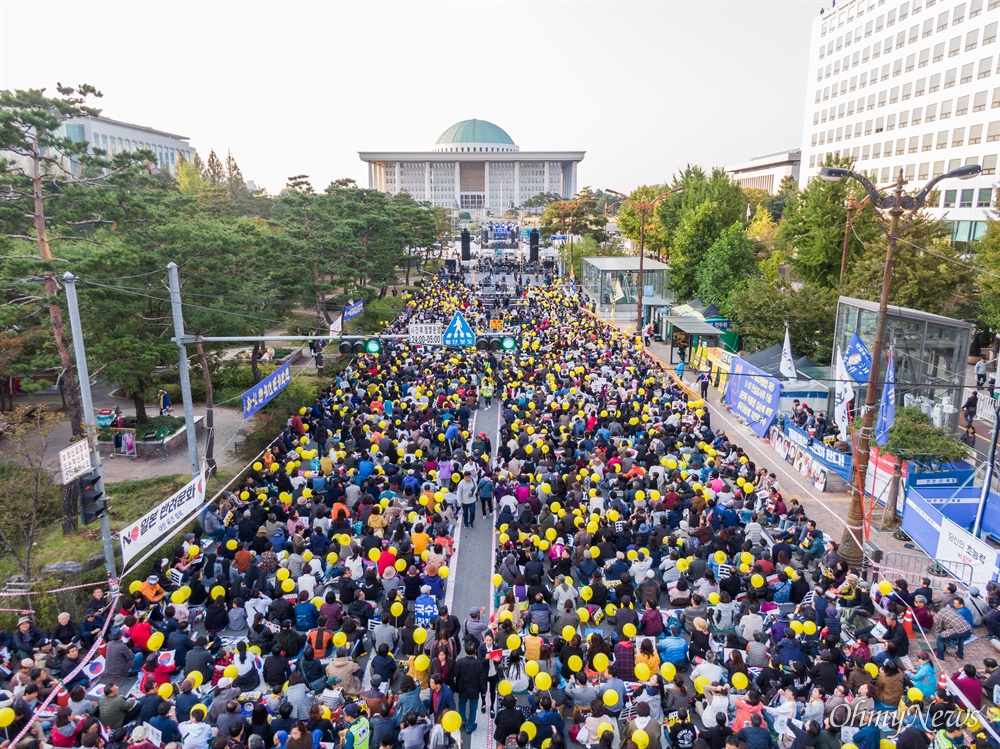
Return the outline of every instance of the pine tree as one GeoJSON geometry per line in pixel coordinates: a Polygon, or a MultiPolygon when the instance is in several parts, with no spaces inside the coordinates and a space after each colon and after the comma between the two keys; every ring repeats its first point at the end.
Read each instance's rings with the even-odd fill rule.
{"type": "Polygon", "coordinates": [[[205,167],[204,163],[199,154],[195,152],[193,163],[198,170],[199,174],[203,174],[205,167]]]}
{"type": "Polygon", "coordinates": [[[213,185],[221,185],[226,183],[226,176],[224,168],[220,160],[214,150],[211,150],[208,158],[207,165],[202,175],[205,181],[213,185]]]}
{"type": "Polygon", "coordinates": [[[227,152],[227,158],[225,163],[226,183],[228,189],[229,197],[234,200],[243,195],[248,193],[248,189],[245,182],[241,171],[235,159],[230,152],[227,152]]]}

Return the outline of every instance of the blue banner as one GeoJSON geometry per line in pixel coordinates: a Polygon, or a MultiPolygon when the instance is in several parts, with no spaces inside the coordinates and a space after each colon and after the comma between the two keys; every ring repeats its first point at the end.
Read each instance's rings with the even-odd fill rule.
{"type": "Polygon", "coordinates": [[[854,332],[845,352],[845,366],[848,372],[855,381],[860,384],[866,384],[869,380],[872,363],[872,358],[870,353],[856,332],[854,332]]]}
{"type": "Polygon", "coordinates": [[[760,437],[764,437],[778,412],[781,390],[781,385],[774,377],[738,357],[733,357],[726,394],[727,403],[738,415],[748,422],[755,433],[760,437]]]}
{"type": "Polygon", "coordinates": [[[914,543],[932,557],[936,556],[941,529],[942,513],[931,505],[916,492],[908,492],[904,501],[901,527],[914,543]]]}
{"type": "MultiPolygon", "coordinates": [[[[795,445],[808,453],[815,459],[846,481],[850,483],[853,466],[853,455],[835,450],[822,441],[814,438],[806,431],[791,423],[790,419],[786,419],[783,425],[784,429],[783,433],[787,436],[789,445],[795,445]]],[[[786,457],[789,462],[793,462],[792,458],[786,457]]]]}
{"type": "Polygon", "coordinates": [[[243,416],[246,420],[270,401],[291,382],[290,364],[287,362],[242,395],[243,416]]]}
{"type": "Polygon", "coordinates": [[[364,299],[346,306],[343,313],[343,320],[346,322],[358,316],[363,312],[364,306],[364,299]]]}

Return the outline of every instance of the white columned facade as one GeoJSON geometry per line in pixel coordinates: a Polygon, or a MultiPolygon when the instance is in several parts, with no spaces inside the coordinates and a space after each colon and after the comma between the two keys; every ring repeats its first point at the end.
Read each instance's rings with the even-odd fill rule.
{"type": "Polygon", "coordinates": [[[490,163],[488,160],[484,162],[484,209],[488,209],[490,204],[490,163]]]}
{"type": "Polygon", "coordinates": [[[373,165],[370,161],[367,166],[368,166],[368,189],[375,189],[373,165]]]}
{"type": "Polygon", "coordinates": [[[520,207],[521,203],[520,198],[520,161],[516,159],[514,161],[514,194],[513,201],[515,209],[520,207]]]}
{"type": "Polygon", "coordinates": [[[456,160],[454,164],[455,168],[455,204],[457,209],[461,209],[461,202],[460,198],[461,186],[460,163],[456,160]]]}
{"type": "Polygon", "coordinates": [[[550,176],[550,162],[546,159],[544,163],[544,184],[542,192],[547,193],[549,192],[550,176]]]}
{"type": "Polygon", "coordinates": [[[401,192],[401,162],[397,161],[395,163],[395,189],[394,194],[401,192]]]}
{"type": "Polygon", "coordinates": [[[425,200],[431,201],[430,165],[429,161],[424,161],[425,169],[425,200]]]}
{"type": "Polygon", "coordinates": [[[578,162],[571,162],[571,171],[570,194],[571,198],[575,196],[577,192],[577,182],[578,162]]]}

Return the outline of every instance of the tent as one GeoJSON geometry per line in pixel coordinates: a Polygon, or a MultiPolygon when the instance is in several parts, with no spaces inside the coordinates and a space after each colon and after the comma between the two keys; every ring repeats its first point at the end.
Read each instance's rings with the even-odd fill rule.
{"type": "MultiPolygon", "coordinates": [[[[768,348],[742,357],[744,361],[771,374],[777,378],[783,380],[787,379],[780,373],[780,366],[782,350],[782,344],[775,344],[768,348]]],[[[816,367],[817,365],[805,356],[796,357],[793,352],[793,362],[797,371],[804,367],[816,367]]]]}

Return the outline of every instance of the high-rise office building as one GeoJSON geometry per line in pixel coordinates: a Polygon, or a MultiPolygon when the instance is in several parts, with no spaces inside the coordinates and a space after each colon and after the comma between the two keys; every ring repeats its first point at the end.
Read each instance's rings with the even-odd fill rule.
{"type": "Polygon", "coordinates": [[[895,180],[901,167],[912,188],[922,186],[927,180],[962,165],[981,164],[983,174],[969,181],[942,183],[936,203],[926,205],[929,212],[950,224],[954,241],[963,243],[979,238],[985,230],[987,210],[996,203],[1000,149],[1000,0],[843,0],[826,9],[814,20],[810,52],[800,179],[803,184],[816,175],[828,153],[852,156],[856,169],[880,187],[895,180]]]}

